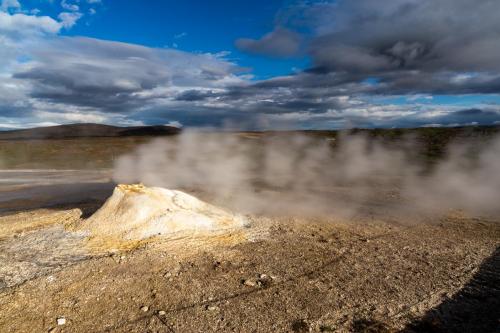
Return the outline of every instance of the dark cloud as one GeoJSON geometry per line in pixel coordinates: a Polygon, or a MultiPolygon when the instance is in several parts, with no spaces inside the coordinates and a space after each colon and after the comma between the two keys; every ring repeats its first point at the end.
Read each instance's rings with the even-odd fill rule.
{"type": "Polygon", "coordinates": [[[57,38],[43,45],[43,48],[32,50],[31,56],[36,59],[35,65],[13,75],[14,79],[29,80],[32,84],[31,97],[51,102],[84,107],[97,108],[103,111],[127,113],[148,101],[163,97],[169,97],[168,88],[191,87],[216,87],[223,81],[233,76],[237,69],[234,65],[211,55],[190,53],[169,49],[154,49],[136,45],[85,38],[57,38]],[[163,92],[155,92],[155,89],[163,89],[163,92]]]}
{"type": "Polygon", "coordinates": [[[85,38],[56,37],[26,46],[30,61],[17,67],[8,86],[22,86],[31,104],[8,108],[11,98],[0,111],[0,117],[30,116],[32,110],[56,113],[66,109],[76,113],[94,113],[100,117],[120,117],[149,124],[176,121],[188,126],[237,126],[245,128],[301,127],[306,128],[371,127],[410,127],[432,125],[494,124],[500,122],[498,106],[478,105],[472,109],[461,109],[455,105],[436,105],[424,106],[413,103],[393,105],[374,102],[377,96],[389,95],[442,94],[451,95],[500,94],[500,25],[498,21],[500,2],[496,0],[389,0],[385,1],[361,0],[341,0],[334,2],[300,2],[300,14],[293,13],[294,22],[279,21],[279,27],[260,39],[240,39],[235,42],[239,49],[251,53],[276,57],[290,57],[305,49],[312,59],[312,67],[299,73],[257,81],[242,75],[241,69],[220,55],[200,54],[85,38]]]}
{"type": "Polygon", "coordinates": [[[290,57],[296,55],[299,51],[301,43],[301,38],[299,34],[281,27],[277,27],[275,30],[265,35],[261,39],[255,40],[256,39],[242,38],[238,39],[235,43],[237,48],[245,52],[254,54],[278,57],[290,57]]]}
{"type": "Polygon", "coordinates": [[[29,104],[23,105],[21,106],[9,104],[0,104],[0,116],[3,117],[15,118],[24,117],[32,115],[33,111],[33,107],[29,104]]]}
{"type": "Polygon", "coordinates": [[[357,71],[371,74],[388,70],[407,70],[414,69],[430,71],[442,70],[457,71],[487,71],[500,69],[500,64],[496,60],[500,54],[498,14],[500,7],[499,1],[489,0],[470,1],[466,0],[423,0],[419,1],[407,0],[390,0],[382,2],[376,2],[368,0],[360,0],[352,1],[342,0],[321,13],[323,19],[318,19],[317,23],[320,34],[312,43],[311,52],[317,65],[327,67],[334,71],[357,71]]]}
{"type": "Polygon", "coordinates": [[[496,94],[500,93],[500,74],[480,73],[469,74],[467,73],[441,72],[430,73],[428,72],[404,72],[400,73],[386,73],[380,77],[380,84],[372,87],[371,94],[386,94],[399,95],[424,93],[433,94],[451,94],[455,95],[470,94],[496,94]]]}
{"type": "Polygon", "coordinates": [[[444,93],[499,93],[500,55],[500,26],[498,19],[500,8],[500,2],[492,0],[469,1],[465,0],[391,0],[380,2],[365,0],[348,1],[342,0],[337,3],[328,6],[323,3],[320,11],[313,7],[309,9],[309,16],[314,16],[316,20],[310,20],[319,35],[311,41],[310,53],[315,66],[309,71],[319,75],[327,73],[343,73],[356,81],[361,77],[377,77],[385,84],[375,89],[374,93],[402,94],[419,92],[444,93]],[[459,74],[474,73],[471,77],[460,79],[459,74]]]}
{"type": "Polygon", "coordinates": [[[366,127],[410,127],[433,126],[459,126],[482,125],[491,125],[500,123],[500,112],[495,110],[469,109],[462,110],[445,112],[447,111],[438,112],[440,114],[433,117],[428,117],[425,112],[415,113],[410,113],[396,117],[393,119],[386,119],[382,122],[372,121],[371,125],[366,127]]]}
{"type": "MultiPolygon", "coordinates": [[[[306,22],[315,36],[308,43],[313,66],[301,73],[261,81],[252,86],[250,93],[267,101],[255,103],[256,109],[272,113],[307,112],[321,113],[333,109],[342,110],[347,107],[325,103],[327,99],[345,95],[356,96],[433,94],[463,95],[468,94],[500,94],[500,86],[500,26],[498,18],[500,2],[491,0],[470,1],[466,0],[391,0],[380,2],[368,0],[341,0],[334,3],[301,4],[302,25],[306,22]],[[372,84],[367,83],[367,79],[374,79],[372,84]],[[282,102],[285,98],[292,102],[282,102]]],[[[248,99],[249,88],[235,88],[227,96],[248,99]]],[[[420,122],[413,116],[412,121],[420,122]]]]}
{"type": "Polygon", "coordinates": [[[175,100],[180,101],[201,101],[211,97],[218,96],[212,91],[192,90],[188,90],[181,93],[175,97],[175,100]]]}
{"type": "Polygon", "coordinates": [[[440,119],[436,119],[439,123],[444,124],[468,124],[475,123],[479,125],[487,125],[496,123],[500,122],[500,112],[492,110],[472,109],[466,109],[449,113],[448,115],[444,116],[440,119]]]}
{"type": "Polygon", "coordinates": [[[197,127],[207,127],[233,129],[231,128],[252,130],[265,128],[266,124],[260,113],[246,112],[242,112],[241,110],[233,108],[233,109],[210,107],[191,106],[188,108],[166,108],[158,107],[152,108],[136,113],[131,114],[130,118],[133,119],[143,121],[147,124],[159,124],[176,121],[186,126],[197,127]]]}

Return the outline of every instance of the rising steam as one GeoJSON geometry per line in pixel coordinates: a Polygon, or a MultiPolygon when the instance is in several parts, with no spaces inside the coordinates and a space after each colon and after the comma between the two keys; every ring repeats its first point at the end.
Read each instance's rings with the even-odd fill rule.
{"type": "Polygon", "coordinates": [[[500,140],[494,140],[480,149],[470,146],[450,146],[446,157],[430,169],[415,156],[415,145],[410,140],[396,146],[389,146],[360,135],[342,135],[336,140],[303,135],[269,135],[255,137],[232,134],[187,132],[174,138],[155,140],[138,148],[134,153],[120,157],[115,164],[114,180],[123,183],[141,182],[146,185],[186,190],[200,194],[215,203],[246,213],[285,214],[354,214],[362,210],[406,210],[417,214],[440,213],[453,209],[461,209],[476,213],[487,214],[499,211],[500,185],[500,140]],[[475,153],[475,157],[471,159],[471,151],[475,153]]]}

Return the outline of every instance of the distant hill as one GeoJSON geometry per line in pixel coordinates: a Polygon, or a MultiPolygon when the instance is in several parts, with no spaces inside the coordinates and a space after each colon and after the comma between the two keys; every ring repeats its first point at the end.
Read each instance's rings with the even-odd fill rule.
{"type": "Polygon", "coordinates": [[[118,137],[141,136],[157,136],[174,135],[180,133],[181,129],[171,126],[147,126],[121,127],[98,124],[70,124],[68,125],[63,125],[16,130],[0,131],[0,140],[21,140],[44,139],[88,138],[89,137],[118,137]]]}

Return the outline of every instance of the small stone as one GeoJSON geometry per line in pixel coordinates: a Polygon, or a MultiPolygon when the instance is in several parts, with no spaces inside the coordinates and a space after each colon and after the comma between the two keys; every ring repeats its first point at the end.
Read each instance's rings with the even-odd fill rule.
{"type": "Polygon", "coordinates": [[[256,283],[254,281],[250,280],[245,280],[244,279],[243,284],[247,286],[254,287],[256,283]]]}
{"type": "Polygon", "coordinates": [[[139,309],[141,309],[141,311],[145,312],[149,311],[149,307],[147,306],[143,306],[139,309]]]}
{"type": "Polygon", "coordinates": [[[214,311],[218,309],[217,306],[213,305],[207,305],[206,308],[206,310],[210,311],[214,311]]]}
{"type": "Polygon", "coordinates": [[[57,321],[57,325],[62,326],[60,325],[64,325],[66,324],[66,320],[65,317],[60,317],[55,321],[57,321]]]}
{"type": "Polygon", "coordinates": [[[259,277],[261,279],[267,279],[268,278],[267,274],[260,274],[259,277]]]}
{"type": "Polygon", "coordinates": [[[158,315],[163,316],[167,315],[166,314],[166,311],[162,310],[160,310],[159,312],[158,310],[158,315]]]}

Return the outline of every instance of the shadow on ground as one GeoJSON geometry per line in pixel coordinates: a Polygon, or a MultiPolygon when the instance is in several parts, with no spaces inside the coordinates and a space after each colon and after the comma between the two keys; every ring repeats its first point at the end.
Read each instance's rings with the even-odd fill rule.
{"type": "Polygon", "coordinates": [[[405,333],[417,333],[424,332],[435,333],[470,332],[493,333],[500,332],[500,245],[493,254],[481,264],[479,271],[474,276],[468,284],[452,297],[430,311],[421,319],[408,325],[402,332],[405,333]]]}

